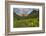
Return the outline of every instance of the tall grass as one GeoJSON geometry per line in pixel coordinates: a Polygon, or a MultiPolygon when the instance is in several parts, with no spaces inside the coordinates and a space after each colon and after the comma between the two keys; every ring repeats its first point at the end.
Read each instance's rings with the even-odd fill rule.
{"type": "Polygon", "coordinates": [[[39,26],[39,22],[38,18],[29,18],[25,17],[27,18],[21,17],[23,18],[17,18],[15,15],[14,17],[14,28],[17,27],[38,27],[39,26]]]}

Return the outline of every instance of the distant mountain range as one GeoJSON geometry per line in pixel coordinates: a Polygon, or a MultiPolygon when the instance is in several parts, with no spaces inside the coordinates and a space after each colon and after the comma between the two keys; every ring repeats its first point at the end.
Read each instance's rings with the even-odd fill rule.
{"type": "Polygon", "coordinates": [[[28,15],[27,14],[22,14],[20,17],[18,14],[14,13],[14,17],[19,18],[17,19],[22,19],[26,18],[24,19],[33,18],[39,18],[39,11],[34,10],[29,14],[28,15]],[[26,17],[25,15],[26,15],[27,15],[26,17]],[[23,15],[23,16],[22,17],[22,15],[23,15]]]}

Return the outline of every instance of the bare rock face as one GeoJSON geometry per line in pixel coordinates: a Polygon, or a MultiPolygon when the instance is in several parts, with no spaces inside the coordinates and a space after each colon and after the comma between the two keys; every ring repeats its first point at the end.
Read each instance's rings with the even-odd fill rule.
{"type": "Polygon", "coordinates": [[[19,16],[28,16],[30,14],[16,14],[19,16]]]}

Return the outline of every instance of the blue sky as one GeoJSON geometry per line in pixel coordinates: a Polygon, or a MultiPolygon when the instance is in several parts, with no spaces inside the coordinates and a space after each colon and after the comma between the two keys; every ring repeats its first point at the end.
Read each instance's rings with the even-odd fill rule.
{"type": "Polygon", "coordinates": [[[13,12],[15,12],[17,14],[30,14],[33,10],[34,9],[28,8],[13,8],[13,12]]]}

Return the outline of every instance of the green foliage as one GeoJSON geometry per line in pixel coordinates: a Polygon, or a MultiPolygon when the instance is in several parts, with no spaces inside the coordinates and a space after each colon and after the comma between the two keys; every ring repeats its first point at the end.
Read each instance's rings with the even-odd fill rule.
{"type": "Polygon", "coordinates": [[[26,17],[25,16],[21,17],[16,15],[14,17],[14,26],[13,24],[14,28],[19,27],[38,27],[39,25],[39,12],[34,10],[33,12],[26,17]]]}

